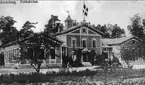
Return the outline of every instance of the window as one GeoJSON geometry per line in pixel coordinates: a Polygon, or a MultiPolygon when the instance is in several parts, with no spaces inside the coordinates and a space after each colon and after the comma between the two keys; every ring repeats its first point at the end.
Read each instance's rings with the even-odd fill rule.
{"type": "Polygon", "coordinates": [[[108,52],[104,52],[103,55],[105,59],[109,59],[108,58],[109,53],[108,52]]]}
{"type": "Polygon", "coordinates": [[[82,34],[87,34],[87,31],[84,27],[82,30],[82,34]]]}
{"type": "Polygon", "coordinates": [[[96,45],[96,40],[94,38],[92,41],[92,45],[95,49],[96,45]]]}
{"type": "Polygon", "coordinates": [[[72,47],[75,47],[76,41],[74,40],[72,40],[72,47]]]}
{"type": "Polygon", "coordinates": [[[51,59],[55,59],[55,50],[56,49],[52,48],[50,50],[51,59]]]}
{"type": "Polygon", "coordinates": [[[82,45],[85,49],[86,45],[86,40],[82,40],[82,45]]]}
{"type": "Polygon", "coordinates": [[[71,47],[76,47],[76,39],[74,38],[72,38],[71,43],[71,47]]]}
{"type": "Polygon", "coordinates": [[[132,44],[135,44],[135,40],[132,40],[132,44]]]}

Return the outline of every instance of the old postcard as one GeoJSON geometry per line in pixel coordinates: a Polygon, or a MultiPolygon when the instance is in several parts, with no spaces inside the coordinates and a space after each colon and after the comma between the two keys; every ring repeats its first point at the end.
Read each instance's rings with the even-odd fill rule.
{"type": "Polygon", "coordinates": [[[144,85],[145,83],[145,18],[145,1],[141,0],[98,0],[32,0],[0,0],[0,84],[3,85],[70,85],[144,85]]]}

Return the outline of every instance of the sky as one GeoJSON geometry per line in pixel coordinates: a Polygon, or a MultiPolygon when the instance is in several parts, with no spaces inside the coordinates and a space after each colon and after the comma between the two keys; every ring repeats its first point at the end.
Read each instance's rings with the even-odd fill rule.
{"type": "MultiPolygon", "coordinates": [[[[48,21],[50,19],[51,15],[57,15],[58,17],[61,21],[61,23],[64,23],[64,21],[68,15],[67,11],[69,11],[69,13],[72,19],[81,22],[83,19],[83,12],[82,14],[83,6],[83,0],[74,0],[69,1],[65,0],[58,0],[52,1],[43,0],[39,1],[37,2],[39,3],[21,3],[18,1],[17,0],[16,4],[0,4],[0,17],[3,16],[11,16],[18,22],[13,26],[17,27],[18,30],[22,28],[23,24],[27,21],[34,22],[38,22],[37,26],[36,24],[36,29],[33,30],[36,32],[38,32],[44,30],[44,26],[48,21]]],[[[88,12],[88,16],[86,17],[86,21],[96,25],[100,24],[102,25],[110,23],[111,24],[116,24],[125,30],[127,35],[128,35],[129,31],[128,32],[127,27],[130,23],[130,18],[134,16],[135,14],[139,13],[139,15],[143,18],[145,18],[145,1],[141,1],[135,0],[136,1],[131,0],[125,1],[118,1],[112,0],[114,1],[108,0],[85,0],[85,3],[89,10],[88,12]]]]}

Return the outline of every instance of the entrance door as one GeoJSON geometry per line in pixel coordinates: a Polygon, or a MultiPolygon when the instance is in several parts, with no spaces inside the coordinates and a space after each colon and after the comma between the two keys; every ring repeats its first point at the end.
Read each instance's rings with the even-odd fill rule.
{"type": "Polygon", "coordinates": [[[83,62],[88,62],[88,57],[87,53],[83,53],[83,62]]]}
{"type": "Polygon", "coordinates": [[[108,59],[108,52],[104,52],[104,55],[105,59],[108,59]]]}

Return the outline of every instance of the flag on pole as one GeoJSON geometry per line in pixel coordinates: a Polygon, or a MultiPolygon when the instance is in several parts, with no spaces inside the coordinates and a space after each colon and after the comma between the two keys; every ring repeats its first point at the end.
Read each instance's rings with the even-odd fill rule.
{"type": "Polygon", "coordinates": [[[85,3],[83,6],[83,13],[86,17],[88,14],[88,7],[86,7],[85,3]]]}
{"type": "Polygon", "coordinates": [[[67,12],[69,16],[69,11],[67,11],[67,12]]]}

